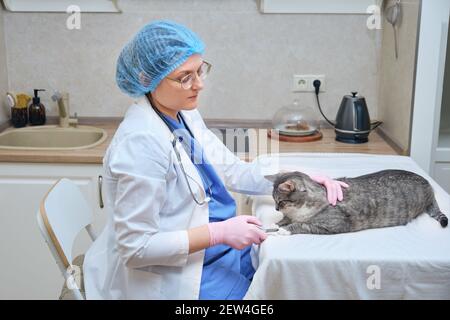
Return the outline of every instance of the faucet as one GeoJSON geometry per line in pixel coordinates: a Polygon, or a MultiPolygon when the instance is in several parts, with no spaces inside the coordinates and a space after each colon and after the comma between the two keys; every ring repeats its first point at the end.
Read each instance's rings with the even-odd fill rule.
{"type": "Polygon", "coordinates": [[[57,102],[58,106],[59,118],[59,126],[65,128],[70,127],[68,126],[72,125],[76,127],[78,123],[77,113],[74,114],[74,118],[71,118],[69,113],[68,94],[68,93],[61,94],[59,91],[55,91],[53,95],[52,96],[52,100],[57,102]]]}

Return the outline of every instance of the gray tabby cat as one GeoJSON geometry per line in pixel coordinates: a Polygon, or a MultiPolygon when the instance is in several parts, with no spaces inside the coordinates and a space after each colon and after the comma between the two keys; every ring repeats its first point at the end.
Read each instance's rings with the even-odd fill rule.
{"type": "Polygon", "coordinates": [[[344,199],[333,207],[327,200],[325,187],[310,179],[309,176],[300,172],[284,173],[265,177],[274,183],[273,195],[276,205],[276,210],[282,212],[284,216],[282,220],[276,224],[281,227],[279,234],[296,234],[300,233],[317,234],[333,234],[359,231],[366,229],[405,225],[422,213],[426,212],[440,223],[442,227],[446,227],[448,223],[447,217],[441,212],[435,199],[433,189],[427,180],[412,172],[397,170],[387,170],[353,178],[344,178],[336,179],[348,183],[349,189],[343,188],[344,199]]]}

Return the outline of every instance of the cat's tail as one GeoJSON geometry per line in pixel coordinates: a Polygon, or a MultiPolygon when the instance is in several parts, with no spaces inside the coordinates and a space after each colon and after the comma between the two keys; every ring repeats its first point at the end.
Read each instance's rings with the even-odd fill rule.
{"type": "Polygon", "coordinates": [[[433,202],[429,209],[427,211],[429,215],[433,218],[438,221],[443,228],[447,227],[448,223],[448,219],[446,215],[443,213],[441,211],[435,199],[433,199],[433,202]]]}

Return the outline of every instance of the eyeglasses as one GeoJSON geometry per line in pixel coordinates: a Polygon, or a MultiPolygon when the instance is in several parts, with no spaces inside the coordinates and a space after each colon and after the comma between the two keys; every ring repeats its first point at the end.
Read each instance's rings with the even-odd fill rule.
{"type": "Polygon", "coordinates": [[[191,73],[188,74],[184,76],[180,79],[175,79],[167,77],[166,78],[173,81],[180,83],[181,87],[186,90],[192,89],[191,88],[195,80],[195,73],[196,73],[198,77],[202,80],[203,80],[207,77],[210,72],[212,65],[209,63],[205,61],[204,60],[202,64],[196,72],[191,73]]]}

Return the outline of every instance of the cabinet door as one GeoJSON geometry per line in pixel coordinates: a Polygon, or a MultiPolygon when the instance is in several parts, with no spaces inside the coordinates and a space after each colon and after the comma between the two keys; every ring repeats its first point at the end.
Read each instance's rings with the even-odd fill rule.
{"type": "Polygon", "coordinates": [[[450,163],[446,162],[448,163],[443,162],[441,163],[437,162],[435,165],[434,176],[434,178],[436,181],[446,192],[450,194],[450,163]]]}
{"type": "Polygon", "coordinates": [[[251,206],[251,197],[247,195],[242,194],[233,192],[230,192],[236,203],[236,215],[252,215],[251,206]]]}
{"type": "MultiPolygon", "coordinates": [[[[63,177],[71,179],[79,186],[83,194],[94,210],[94,228],[98,234],[104,223],[105,219],[98,203],[98,177],[102,172],[101,166],[33,164],[9,164],[1,163],[0,168],[0,200],[2,205],[0,211],[0,251],[2,264],[0,276],[0,299],[58,299],[64,280],[38,228],[36,216],[41,200],[56,181],[63,177]]],[[[86,232],[82,231],[75,242],[73,257],[86,251],[91,242],[86,232]]]]}

